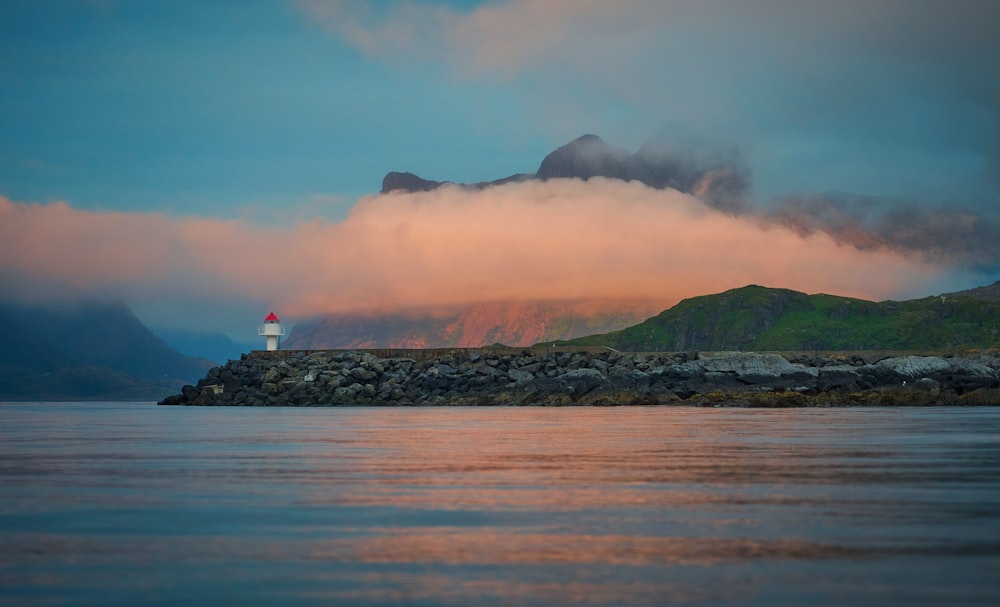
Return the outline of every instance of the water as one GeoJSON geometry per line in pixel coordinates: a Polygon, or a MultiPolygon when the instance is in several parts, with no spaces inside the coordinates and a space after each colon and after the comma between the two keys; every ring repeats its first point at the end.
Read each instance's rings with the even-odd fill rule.
{"type": "Polygon", "coordinates": [[[181,408],[121,403],[0,404],[0,605],[665,605],[1000,605],[1000,410],[996,408],[746,410],[667,408],[426,408],[294,409],[181,408]]]}

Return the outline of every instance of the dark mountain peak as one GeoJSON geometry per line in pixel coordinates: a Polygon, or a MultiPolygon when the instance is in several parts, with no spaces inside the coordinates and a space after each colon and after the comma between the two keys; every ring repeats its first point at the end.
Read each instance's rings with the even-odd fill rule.
{"type": "Polygon", "coordinates": [[[424,179],[410,172],[389,172],[383,179],[382,185],[380,193],[385,194],[390,192],[399,190],[407,192],[415,192],[430,191],[435,189],[448,182],[441,182],[424,179]]]}
{"type": "MultiPolygon", "coordinates": [[[[697,196],[713,207],[733,214],[742,212],[746,193],[749,188],[749,172],[743,163],[737,149],[724,149],[693,145],[685,149],[660,136],[649,139],[635,155],[621,147],[609,144],[596,134],[584,134],[548,154],[542,161],[536,174],[519,173],[499,180],[458,185],[466,189],[475,190],[507,183],[562,178],[589,179],[593,177],[601,177],[626,181],[637,180],[654,189],[670,188],[697,196]]],[[[423,179],[414,174],[405,172],[389,172],[383,180],[381,194],[394,191],[413,192],[429,191],[450,183],[423,179]]]]}
{"type": "Polygon", "coordinates": [[[412,173],[406,172],[390,172],[384,177],[380,193],[385,194],[395,191],[409,193],[431,191],[445,185],[456,185],[467,190],[480,190],[488,187],[512,183],[522,182],[536,179],[536,174],[519,173],[503,178],[487,182],[467,183],[458,184],[448,181],[443,182],[424,179],[412,173]]]}
{"type": "Polygon", "coordinates": [[[543,159],[537,172],[537,177],[544,180],[554,178],[577,178],[586,180],[592,177],[604,177],[629,180],[638,178],[633,155],[623,148],[608,144],[598,136],[593,134],[586,134],[558,148],[543,159]]]}
{"type": "Polygon", "coordinates": [[[536,179],[536,174],[520,173],[516,173],[504,178],[499,179],[487,182],[479,182],[470,186],[465,186],[477,189],[482,189],[493,186],[501,185],[509,183],[517,183],[536,179]]]}

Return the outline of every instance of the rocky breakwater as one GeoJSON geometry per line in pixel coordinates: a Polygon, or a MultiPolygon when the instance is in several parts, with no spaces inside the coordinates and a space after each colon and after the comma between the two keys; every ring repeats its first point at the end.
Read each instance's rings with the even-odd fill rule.
{"type": "Polygon", "coordinates": [[[196,386],[185,386],[180,394],[161,400],[162,405],[314,406],[361,405],[405,406],[410,405],[663,405],[781,407],[847,405],[1000,405],[1000,358],[992,355],[877,357],[873,355],[830,356],[809,354],[783,356],[771,353],[698,353],[538,352],[485,353],[459,350],[427,356],[390,355],[382,357],[363,351],[254,352],[210,370],[196,386]]]}

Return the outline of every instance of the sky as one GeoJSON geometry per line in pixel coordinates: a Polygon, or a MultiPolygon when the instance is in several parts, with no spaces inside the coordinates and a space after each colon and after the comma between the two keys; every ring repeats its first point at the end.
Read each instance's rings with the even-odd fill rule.
{"type": "Polygon", "coordinates": [[[0,8],[0,293],[30,302],[92,294],[124,298],[147,324],[221,330],[246,342],[270,308],[291,319],[327,312],[391,311],[521,299],[634,299],[668,307],[680,299],[752,283],[878,299],[915,297],[987,284],[1000,278],[1000,4],[992,0],[751,0],[563,0],[427,1],[279,0],[150,2],[135,0],[6,0],[0,8]],[[739,157],[751,183],[743,212],[726,214],[686,194],[604,179],[513,184],[476,192],[449,187],[429,194],[377,195],[386,171],[410,171],[428,179],[475,183],[535,170],[547,153],[586,132],[634,152],[652,136],[689,150],[719,150],[739,157]]]}

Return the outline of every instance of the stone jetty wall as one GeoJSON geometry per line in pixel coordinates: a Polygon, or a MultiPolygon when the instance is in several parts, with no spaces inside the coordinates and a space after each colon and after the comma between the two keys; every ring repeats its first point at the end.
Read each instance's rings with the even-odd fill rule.
{"type": "Polygon", "coordinates": [[[254,352],[210,370],[196,386],[185,386],[180,394],[163,399],[161,405],[310,406],[366,405],[408,406],[415,405],[660,405],[789,407],[843,405],[1000,405],[1000,360],[994,352],[941,356],[892,356],[873,353],[836,354],[716,353],[623,353],[602,349],[579,351],[483,348],[462,350],[291,351],[254,352]]]}

